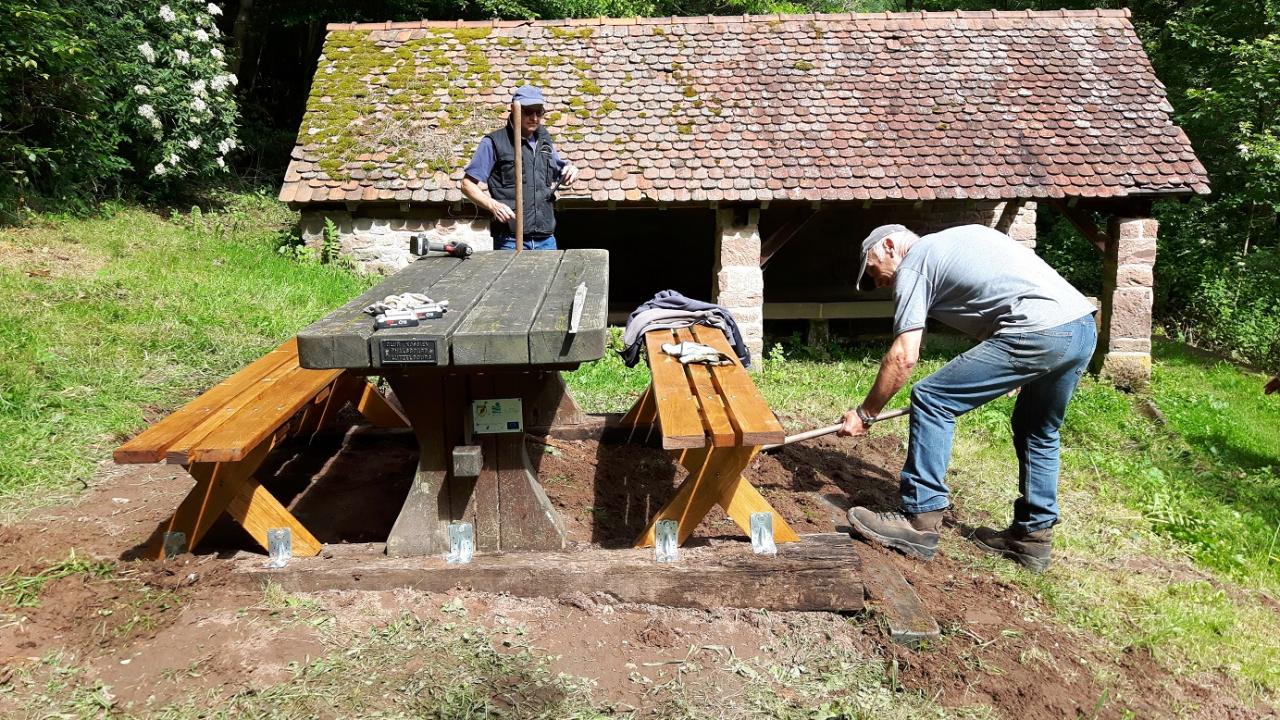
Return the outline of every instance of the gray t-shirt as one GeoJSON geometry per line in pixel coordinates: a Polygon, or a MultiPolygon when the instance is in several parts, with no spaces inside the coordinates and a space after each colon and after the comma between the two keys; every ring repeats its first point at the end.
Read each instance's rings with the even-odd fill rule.
{"type": "Polygon", "coordinates": [[[959,226],[921,237],[908,251],[898,269],[894,286],[895,310],[894,335],[924,327],[929,316],[981,341],[995,334],[1046,330],[1095,312],[1092,304],[1029,248],[1024,247],[1001,232],[982,225],[959,226]]]}

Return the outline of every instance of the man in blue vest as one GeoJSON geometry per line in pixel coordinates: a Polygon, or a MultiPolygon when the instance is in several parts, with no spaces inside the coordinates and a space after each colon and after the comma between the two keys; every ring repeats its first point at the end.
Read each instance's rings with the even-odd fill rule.
{"type": "MultiPolygon", "coordinates": [[[[527,85],[515,90],[512,100],[521,106],[521,136],[524,218],[524,249],[556,249],[553,188],[558,184],[571,184],[576,178],[579,170],[559,156],[547,131],[541,124],[546,110],[541,89],[527,85]]],[[[472,159],[464,170],[461,189],[465,196],[492,216],[490,227],[495,249],[515,249],[515,147],[512,131],[513,119],[509,116],[506,126],[487,135],[480,141],[472,159]],[[479,185],[486,183],[487,191],[479,185]]]]}

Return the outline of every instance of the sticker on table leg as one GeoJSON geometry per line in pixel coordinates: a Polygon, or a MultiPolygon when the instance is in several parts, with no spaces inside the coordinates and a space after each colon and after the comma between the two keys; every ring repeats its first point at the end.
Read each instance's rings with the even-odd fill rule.
{"type": "Polygon", "coordinates": [[[288,563],[292,556],[292,536],[290,528],[270,528],[268,532],[268,546],[269,560],[264,564],[265,568],[277,569],[285,567],[288,563]]]}
{"type": "Polygon", "coordinates": [[[662,563],[670,563],[678,561],[678,522],[674,520],[658,520],[655,529],[655,561],[662,563]]]}
{"type": "Polygon", "coordinates": [[[777,549],[774,538],[773,523],[773,516],[771,512],[755,512],[750,515],[750,524],[752,547],[754,553],[758,555],[777,555],[777,549]]]}
{"type": "Polygon", "coordinates": [[[463,564],[471,562],[474,552],[474,533],[472,524],[468,522],[454,521],[449,523],[447,532],[449,544],[449,550],[445,560],[449,564],[463,564]]]}
{"type": "Polygon", "coordinates": [[[183,553],[187,551],[187,537],[185,533],[180,531],[165,532],[163,538],[163,552],[166,559],[183,553]]]}

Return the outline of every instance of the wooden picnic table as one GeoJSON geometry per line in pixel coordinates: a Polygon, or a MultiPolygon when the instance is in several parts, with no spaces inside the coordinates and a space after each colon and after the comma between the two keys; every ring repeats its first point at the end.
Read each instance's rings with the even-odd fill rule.
{"type": "Polygon", "coordinates": [[[571,422],[582,415],[567,393],[559,372],[603,356],[607,336],[608,254],[602,250],[567,250],[563,251],[479,252],[464,260],[446,256],[421,258],[298,334],[299,361],[303,368],[343,368],[353,373],[386,377],[410,422],[421,449],[417,475],[387,542],[390,555],[438,554],[448,551],[447,526],[451,520],[472,522],[477,551],[558,550],[565,546],[567,535],[562,522],[535,478],[525,449],[524,430],[571,422]],[[363,308],[387,296],[408,292],[422,293],[450,304],[443,318],[424,320],[416,327],[377,330],[363,308]],[[499,433],[474,414],[496,410],[491,401],[520,400],[523,426],[499,433]],[[576,334],[568,331],[575,294],[581,283],[587,290],[576,334]]]}

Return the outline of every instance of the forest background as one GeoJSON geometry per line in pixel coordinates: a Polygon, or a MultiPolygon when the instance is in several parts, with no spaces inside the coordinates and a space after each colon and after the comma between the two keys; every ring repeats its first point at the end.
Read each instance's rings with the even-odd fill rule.
{"type": "MultiPolygon", "coordinates": [[[[0,224],[21,226],[48,215],[93,215],[127,204],[190,207],[229,191],[273,193],[279,186],[295,138],[328,22],[436,19],[540,18],[767,13],[1127,8],[1173,106],[1175,115],[1209,172],[1214,193],[1207,198],[1160,202],[1154,211],[1162,224],[1156,282],[1156,321],[1173,337],[1272,372],[1280,368],[1280,0],[1137,0],[1133,2],[1062,0],[306,0],[0,0],[0,224]]],[[[1098,254],[1061,218],[1042,206],[1039,251],[1085,292],[1100,293],[1098,254]]]]}

